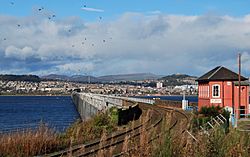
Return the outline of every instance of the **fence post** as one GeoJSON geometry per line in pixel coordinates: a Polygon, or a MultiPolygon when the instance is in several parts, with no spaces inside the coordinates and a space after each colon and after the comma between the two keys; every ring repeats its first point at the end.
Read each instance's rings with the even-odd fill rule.
{"type": "Polygon", "coordinates": [[[198,141],[187,129],[186,131],[197,143],[198,141]]]}

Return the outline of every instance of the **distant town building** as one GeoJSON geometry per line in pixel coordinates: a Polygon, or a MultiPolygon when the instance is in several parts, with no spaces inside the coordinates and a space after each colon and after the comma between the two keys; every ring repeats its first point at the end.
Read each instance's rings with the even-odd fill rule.
{"type": "Polygon", "coordinates": [[[236,114],[239,115],[239,113],[242,114],[248,114],[249,110],[249,86],[248,79],[242,76],[241,77],[242,82],[241,83],[241,104],[237,103],[239,102],[238,92],[239,90],[238,74],[224,67],[220,66],[218,66],[205,74],[196,80],[197,82],[198,80],[198,104],[199,110],[204,106],[219,106],[227,109],[232,112],[233,103],[234,105],[236,114]]]}
{"type": "Polygon", "coordinates": [[[156,88],[162,88],[163,87],[163,83],[161,82],[157,82],[156,84],[156,88]]]}

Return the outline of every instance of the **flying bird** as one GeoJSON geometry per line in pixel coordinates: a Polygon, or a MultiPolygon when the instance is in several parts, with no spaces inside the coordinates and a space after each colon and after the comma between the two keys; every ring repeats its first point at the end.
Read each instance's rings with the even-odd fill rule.
{"type": "Polygon", "coordinates": [[[10,2],[11,5],[14,5],[14,2],[10,2]]]}
{"type": "Polygon", "coordinates": [[[94,46],[94,44],[91,45],[94,46]]]}
{"type": "Polygon", "coordinates": [[[106,40],[103,40],[103,42],[106,42],[106,40]]]}
{"type": "Polygon", "coordinates": [[[19,24],[16,26],[20,27],[22,25],[19,24]]]}
{"type": "Polygon", "coordinates": [[[6,38],[2,39],[5,40],[6,40],[6,38]]]}
{"type": "Polygon", "coordinates": [[[44,7],[42,7],[38,9],[40,11],[44,9],[44,7]]]}

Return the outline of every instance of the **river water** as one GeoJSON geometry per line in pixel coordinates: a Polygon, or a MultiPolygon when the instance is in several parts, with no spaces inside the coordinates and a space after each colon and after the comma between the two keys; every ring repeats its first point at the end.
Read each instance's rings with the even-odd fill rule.
{"type": "Polygon", "coordinates": [[[79,117],[79,116],[75,108],[70,96],[0,96],[0,132],[7,132],[25,129],[26,128],[34,128],[38,127],[42,123],[44,123],[50,127],[60,132],[65,130],[68,126],[75,122],[79,117]]]}
{"type": "MultiPolygon", "coordinates": [[[[40,123],[44,123],[50,127],[60,132],[65,131],[65,129],[73,123],[79,118],[79,116],[73,103],[70,96],[0,96],[0,132],[8,132],[30,128],[34,129],[34,128],[38,127],[40,123]]],[[[146,96],[145,98],[159,98],[163,100],[170,100],[181,101],[183,96],[146,96]]],[[[197,96],[186,96],[186,99],[190,102],[197,102],[197,96]]]]}

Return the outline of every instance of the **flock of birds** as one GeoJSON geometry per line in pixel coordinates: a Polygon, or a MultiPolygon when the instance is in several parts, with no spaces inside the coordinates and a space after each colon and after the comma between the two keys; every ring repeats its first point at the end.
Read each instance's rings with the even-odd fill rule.
{"type": "MultiPolygon", "coordinates": [[[[37,10],[36,11],[41,14],[47,16],[48,20],[54,20],[56,18],[56,14],[48,14],[44,7],[40,6],[42,7],[37,8],[37,10]]],[[[87,43],[87,38],[85,37],[83,41],[82,40],[81,45],[85,45],[86,41],[87,43]]],[[[10,3],[11,6],[14,6],[15,4],[14,0],[13,2],[12,0],[10,3]]],[[[66,30],[68,33],[72,33],[72,31],[73,30],[70,29],[66,30]]],[[[20,28],[23,26],[21,24],[17,24],[17,27],[20,28]]],[[[102,42],[105,43],[108,41],[105,39],[103,39],[102,42]]],[[[103,19],[102,16],[99,16],[99,20],[102,20],[103,19]]],[[[70,46],[73,48],[77,45],[73,44],[70,46]]],[[[4,36],[3,41],[5,41],[8,39],[5,37],[4,36]]],[[[93,43],[91,43],[91,46],[93,47],[96,45],[93,43]]],[[[86,6],[88,5],[83,5],[84,8],[88,7],[86,6]]],[[[110,37],[109,40],[112,40],[112,37],[110,37]]]]}

